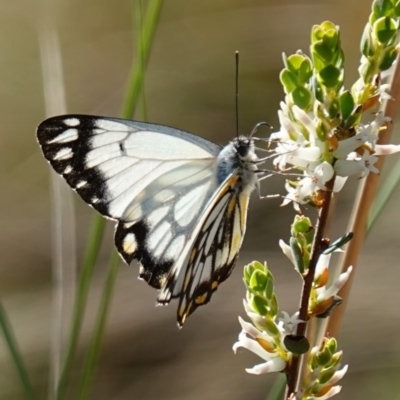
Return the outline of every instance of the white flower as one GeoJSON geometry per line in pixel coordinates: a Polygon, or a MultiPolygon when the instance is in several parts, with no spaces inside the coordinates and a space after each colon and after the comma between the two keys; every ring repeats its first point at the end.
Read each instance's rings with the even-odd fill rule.
{"type": "Polygon", "coordinates": [[[341,390],[341,386],[333,386],[329,391],[322,396],[309,396],[308,395],[307,400],[325,400],[330,398],[334,396],[340,392],[341,390]]]}
{"type": "Polygon", "coordinates": [[[298,324],[301,323],[305,322],[305,321],[298,319],[299,313],[299,312],[294,313],[291,317],[290,317],[288,313],[282,310],[283,318],[278,319],[278,323],[281,325],[285,332],[285,334],[293,334],[298,324]]]}
{"type": "Polygon", "coordinates": [[[348,176],[359,173],[363,177],[368,176],[370,172],[373,172],[379,174],[379,169],[375,165],[379,158],[371,153],[365,149],[363,155],[361,156],[354,152],[349,154],[347,160],[337,160],[335,164],[334,168],[336,172],[339,176],[348,176]]]}
{"type": "Polygon", "coordinates": [[[350,266],[346,271],[340,274],[337,280],[328,287],[324,286],[316,289],[317,299],[317,303],[320,303],[336,295],[338,292],[344,285],[347,281],[350,275],[352,270],[352,266],[350,266]]]}
{"type": "Polygon", "coordinates": [[[290,246],[287,244],[281,239],[279,241],[279,246],[281,247],[282,251],[289,259],[292,263],[294,266],[295,264],[295,262],[293,257],[293,253],[290,246]]]}
{"type": "MultiPolygon", "coordinates": [[[[392,99],[392,96],[386,91],[390,91],[391,86],[389,85],[391,84],[381,84],[378,90],[378,92],[380,96],[380,101],[383,102],[381,101],[392,99]]],[[[381,76],[382,78],[383,80],[383,76],[381,76]]],[[[383,75],[383,73],[380,74],[383,75]]],[[[386,72],[385,70],[384,72],[386,72]]]]}
{"type": "Polygon", "coordinates": [[[288,192],[283,201],[281,205],[284,206],[290,203],[291,202],[293,202],[294,209],[298,212],[300,212],[300,204],[305,204],[305,202],[303,196],[302,198],[301,187],[297,186],[293,187],[287,182],[286,181],[285,187],[287,191],[288,192]]]}
{"type": "Polygon", "coordinates": [[[258,364],[251,368],[246,369],[246,372],[254,374],[260,374],[270,372],[278,372],[283,370],[286,365],[286,360],[282,358],[275,348],[274,339],[269,336],[266,332],[261,332],[252,325],[239,317],[239,321],[242,327],[242,331],[239,335],[238,341],[233,346],[234,353],[240,347],[246,348],[265,360],[265,363],[258,364]]]}
{"type": "Polygon", "coordinates": [[[321,189],[326,190],[325,184],[333,178],[334,174],[334,170],[331,164],[325,161],[316,167],[314,171],[309,170],[305,171],[305,178],[301,179],[301,184],[298,185],[302,187],[303,198],[311,195],[317,190],[321,189]]]}

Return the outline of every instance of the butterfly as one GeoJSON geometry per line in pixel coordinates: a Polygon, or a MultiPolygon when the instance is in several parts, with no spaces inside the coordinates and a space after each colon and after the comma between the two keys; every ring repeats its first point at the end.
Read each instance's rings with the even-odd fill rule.
{"type": "Polygon", "coordinates": [[[168,304],[174,297],[179,299],[177,314],[178,326],[182,326],[187,318],[199,306],[207,303],[218,286],[229,277],[235,265],[245,232],[249,197],[254,188],[258,187],[258,164],[260,160],[255,153],[254,141],[251,137],[239,136],[224,147],[196,135],[166,126],[128,120],[82,115],[66,115],[48,118],[38,126],[37,137],[44,156],[51,165],[82,198],[87,203],[105,217],[116,221],[115,244],[121,257],[129,265],[135,258],[139,263],[139,277],[158,290],[158,304],[168,304]]]}

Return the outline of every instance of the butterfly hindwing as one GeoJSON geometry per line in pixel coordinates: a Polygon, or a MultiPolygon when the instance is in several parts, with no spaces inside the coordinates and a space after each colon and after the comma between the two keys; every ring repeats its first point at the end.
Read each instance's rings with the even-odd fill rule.
{"type": "Polygon", "coordinates": [[[213,163],[204,161],[193,161],[180,168],[180,171],[173,170],[158,179],[151,184],[142,192],[137,200],[132,201],[128,221],[119,221],[115,235],[115,242],[119,252],[128,264],[135,258],[140,262],[140,277],[144,279],[152,286],[160,289],[170,268],[177,260],[187,244],[193,240],[193,234],[204,207],[217,187],[214,178],[213,163]]]}
{"type": "Polygon", "coordinates": [[[183,253],[182,259],[172,269],[159,296],[159,303],[166,303],[172,298],[179,297],[178,316],[178,323],[182,325],[187,317],[199,306],[207,303],[218,286],[229,277],[235,265],[245,230],[249,195],[237,190],[237,176],[231,174],[219,188],[205,210],[199,223],[195,238],[191,244],[189,249],[183,253]]]}

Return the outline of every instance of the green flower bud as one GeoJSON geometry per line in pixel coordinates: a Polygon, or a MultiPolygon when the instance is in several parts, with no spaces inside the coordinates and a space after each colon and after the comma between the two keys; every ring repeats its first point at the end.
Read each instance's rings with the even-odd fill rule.
{"type": "Polygon", "coordinates": [[[320,366],[326,366],[331,362],[332,358],[332,354],[329,348],[323,345],[323,348],[318,351],[316,355],[316,357],[317,361],[320,366]]]}
{"type": "Polygon", "coordinates": [[[291,236],[297,236],[298,233],[306,233],[310,232],[313,228],[310,218],[300,215],[296,215],[294,219],[294,221],[291,227],[291,236]]]}
{"type": "Polygon", "coordinates": [[[337,351],[337,342],[335,338],[331,338],[327,340],[326,345],[328,347],[332,354],[335,354],[337,351]]]}

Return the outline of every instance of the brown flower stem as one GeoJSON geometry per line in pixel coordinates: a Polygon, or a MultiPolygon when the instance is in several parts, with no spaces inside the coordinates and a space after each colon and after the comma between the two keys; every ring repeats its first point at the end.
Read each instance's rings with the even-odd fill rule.
{"type": "MultiPolygon", "coordinates": [[[[323,203],[319,211],[311,253],[311,257],[307,274],[304,278],[302,291],[299,308],[299,319],[306,322],[297,325],[296,336],[301,337],[305,336],[308,318],[308,308],[309,300],[318,260],[321,254],[325,249],[324,236],[328,220],[334,182],[335,178],[333,177],[330,181],[326,183],[326,191],[324,192],[323,203]]],[[[294,354],[287,371],[287,382],[286,399],[295,392],[297,383],[299,377],[300,355],[294,354]]]]}

